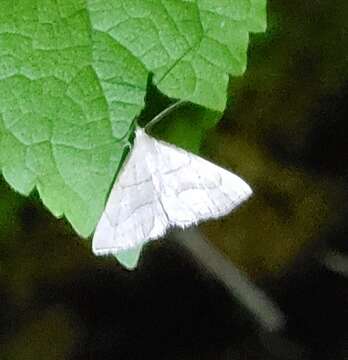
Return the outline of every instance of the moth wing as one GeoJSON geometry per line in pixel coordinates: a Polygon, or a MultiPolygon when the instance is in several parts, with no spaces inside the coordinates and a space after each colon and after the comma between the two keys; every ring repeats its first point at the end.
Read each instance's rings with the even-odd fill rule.
{"type": "Polygon", "coordinates": [[[252,194],[252,190],[246,182],[236,175],[200,157],[174,146],[161,141],[156,142],[161,171],[161,202],[171,226],[178,226],[183,228],[211,218],[217,218],[227,214],[243,202],[252,194]]]}
{"type": "Polygon", "coordinates": [[[136,141],[132,151],[112,189],[104,211],[98,224],[94,235],[92,245],[94,253],[98,255],[109,254],[115,254],[120,251],[137,247],[141,244],[149,240],[163,236],[168,225],[168,221],[158,198],[158,196],[152,180],[152,175],[143,156],[152,150],[148,146],[152,142],[136,141]]]}
{"type": "Polygon", "coordinates": [[[93,239],[93,250],[97,255],[108,254],[114,254],[123,250],[134,248],[150,240],[163,236],[169,226],[178,226],[184,228],[210,218],[217,218],[227,214],[250,196],[252,192],[249,186],[238,176],[195,155],[177,147],[155,139],[149,136],[142,130],[138,128],[133,149],[125,165],[113,187],[102,216],[97,226],[93,239]]]}

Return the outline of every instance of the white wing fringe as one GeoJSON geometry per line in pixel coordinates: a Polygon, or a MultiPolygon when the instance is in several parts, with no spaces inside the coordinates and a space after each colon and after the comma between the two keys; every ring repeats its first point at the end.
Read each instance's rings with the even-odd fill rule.
{"type": "Polygon", "coordinates": [[[148,241],[163,237],[169,228],[174,227],[184,228],[195,225],[204,220],[213,219],[226,215],[251,196],[252,190],[243,180],[234,174],[200,157],[167,143],[155,139],[146,134],[143,129],[138,127],[133,149],[112,189],[104,211],[96,229],[93,239],[93,251],[96,255],[117,254],[117,252],[133,248],[143,244],[148,241]]]}

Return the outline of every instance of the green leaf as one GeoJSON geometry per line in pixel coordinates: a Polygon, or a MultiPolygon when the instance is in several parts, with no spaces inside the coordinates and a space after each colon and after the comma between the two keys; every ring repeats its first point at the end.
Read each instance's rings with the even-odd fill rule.
{"type": "Polygon", "coordinates": [[[36,187],[44,204],[58,217],[65,214],[78,233],[86,237],[93,231],[103,209],[106,197],[123,153],[124,138],[133,119],[143,108],[148,73],[141,62],[122,46],[109,39],[107,35],[94,32],[90,25],[89,15],[84,1],[67,1],[51,2],[43,1],[2,1],[0,13],[0,163],[4,177],[12,187],[26,196],[36,187]]]}
{"type": "Polygon", "coordinates": [[[140,256],[142,251],[143,245],[140,245],[133,248],[127,250],[119,251],[115,256],[118,261],[118,262],[129,270],[134,270],[137,266],[140,256]]]}
{"type": "MultiPolygon", "coordinates": [[[[221,113],[225,109],[228,75],[241,75],[245,69],[249,31],[263,31],[265,27],[265,0],[148,0],[61,0],[57,1],[45,0],[1,0],[0,5],[0,165],[4,178],[17,191],[27,196],[35,187],[44,203],[57,218],[65,215],[80,235],[87,236],[93,231],[103,209],[109,190],[121,161],[131,124],[143,109],[149,75],[153,74],[153,83],[167,96],[186,100],[209,109],[208,113],[214,114],[221,113]]],[[[204,127],[198,129],[192,121],[187,139],[193,137],[197,152],[204,127]]],[[[178,113],[178,127],[183,129],[189,121],[200,115],[199,111],[189,116],[178,113]]],[[[170,138],[179,143],[183,139],[173,126],[170,138]]]]}
{"type": "Polygon", "coordinates": [[[0,178],[0,192],[1,196],[0,207],[0,243],[6,240],[8,236],[10,231],[14,229],[18,232],[19,223],[18,214],[20,210],[24,204],[24,198],[15,193],[11,191],[5,183],[0,178]]]}
{"type": "Polygon", "coordinates": [[[249,31],[264,31],[266,24],[266,0],[154,0],[150,1],[138,0],[126,0],[122,1],[106,0],[89,0],[89,5],[92,24],[98,30],[108,34],[111,38],[128,49],[154,74],[154,82],[164,94],[170,97],[183,99],[219,111],[224,111],[226,103],[226,93],[228,82],[228,73],[235,76],[243,74],[246,67],[247,49],[249,38],[249,31]]]}

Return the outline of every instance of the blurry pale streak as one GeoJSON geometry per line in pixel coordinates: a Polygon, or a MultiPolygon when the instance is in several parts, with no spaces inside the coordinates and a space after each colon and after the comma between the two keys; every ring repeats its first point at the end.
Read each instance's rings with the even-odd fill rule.
{"type": "Polygon", "coordinates": [[[210,243],[204,239],[198,230],[194,229],[183,232],[179,231],[175,232],[175,238],[188,249],[199,262],[206,267],[207,270],[216,276],[219,281],[224,284],[231,294],[238,299],[240,303],[246,307],[264,329],[271,332],[276,332],[284,329],[286,322],[284,315],[277,305],[260,289],[255,285],[244,275],[210,243]]]}
{"type": "Polygon", "coordinates": [[[334,272],[341,274],[347,277],[348,277],[348,256],[334,251],[329,251],[325,256],[323,260],[324,265],[329,269],[334,272]]]}
{"type": "MultiPolygon", "coordinates": [[[[227,214],[248,198],[252,192],[250,188],[242,179],[230,172],[193,154],[147,135],[144,129],[138,128],[132,151],[112,189],[103,214],[97,226],[93,239],[93,251],[97,255],[117,254],[126,250],[136,248],[148,241],[162,237],[170,227],[186,228],[208,219],[221,217],[227,214]]],[[[137,260],[140,250],[132,254],[132,261],[137,260]]],[[[129,257],[129,253],[125,253],[125,257],[129,257]]]]}

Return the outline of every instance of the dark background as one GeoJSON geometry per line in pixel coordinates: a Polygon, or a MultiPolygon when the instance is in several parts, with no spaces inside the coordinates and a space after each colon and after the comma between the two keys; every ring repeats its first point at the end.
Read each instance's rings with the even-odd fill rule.
{"type": "Polygon", "coordinates": [[[1,180],[0,185],[0,358],[6,360],[39,359],[99,360],[116,359],[315,359],[348,360],[348,259],[347,219],[348,144],[347,140],[348,88],[348,2],[344,0],[269,0],[267,34],[251,35],[248,70],[243,78],[231,79],[229,107],[218,127],[208,132],[201,147],[201,154],[221,165],[233,169],[251,184],[256,195],[232,216],[202,225],[199,230],[280,308],[287,320],[286,325],[276,331],[264,328],[236,296],[205,270],[207,264],[199,264],[178,242],[168,239],[147,244],[138,268],[134,273],[123,270],[113,258],[95,258],[91,253],[88,242],[79,239],[64,220],[57,220],[45,210],[34,193],[28,200],[16,194],[1,180]],[[346,261],[325,266],[333,253],[346,261]]]}

